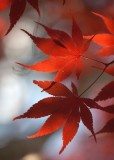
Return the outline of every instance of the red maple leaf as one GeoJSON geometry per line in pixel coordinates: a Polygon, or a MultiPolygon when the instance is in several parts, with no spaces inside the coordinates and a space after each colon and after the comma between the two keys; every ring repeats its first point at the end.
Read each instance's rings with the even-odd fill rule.
{"type": "Polygon", "coordinates": [[[83,40],[83,36],[82,33],[80,29],[76,23],[74,16],[72,16],[73,21],[72,30],[72,38],[65,32],[63,31],[52,29],[49,28],[42,24],[41,24],[47,32],[48,34],[51,38],[42,38],[33,36],[26,31],[24,29],[23,31],[29,35],[36,45],[42,51],[49,56],[51,56],[51,58],[49,58],[43,61],[30,66],[18,63],[24,67],[28,68],[32,70],[46,72],[54,72],[58,71],[58,72],[54,80],[55,82],[59,82],[64,80],[65,79],[75,70],[77,78],[78,80],[82,69],[82,64],[81,57],[84,52],[87,51],[88,48],[93,37],[85,42],[84,44],[83,40]]]}
{"type": "MultiPolygon", "coordinates": [[[[114,96],[114,81],[111,82],[104,87],[102,89],[99,93],[94,99],[96,101],[100,101],[105,100],[109,98],[113,98],[114,96]]],[[[113,118],[109,120],[102,129],[95,133],[96,135],[102,133],[109,133],[114,132],[114,118],[113,118]]],[[[114,104],[110,105],[110,113],[114,113],[114,105],[112,105],[114,104]]]]}
{"type": "Polygon", "coordinates": [[[114,34],[114,17],[111,19],[108,18],[100,14],[93,12],[91,12],[97,16],[99,16],[101,19],[102,17],[102,19],[104,22],[109,31],[113,34],[114,34]]]}
{"type": "MultiPolygon", "coordinates": [[[[94,36],[92,40],[96,43],[100,45],[105,46],[105,47],[98,52],[97,53],[98,55],[103,56],[107,56],[107,59],[109,55],[110,56],[114,55],[114,34],[113,36],[114,30],[114,19],[110,19],[105,17],[104,16],[97,13],[91,12],[94,14],[97,16],[98,16],[103,19],[104,22],[108,29],[112,34],[103,33],[101,34],[96,34],[95,38],[94,36]]],[[[112,66],[108,66],[105,71],[107,73],[113,76],[114,76],[114,67],[112,66]]],[[[87,39],[92,37],[93,35],[89,36],[85,36],[83,37],[87,39]]],[[[102,67],[94,67],[101,70],[104,70],[104,68],[102,67]]]]}
{"type": "MultiPolygon", "coordinates": [[[[55,131],[61,127],[63,126],[63,145],[60,151],[60,153],[63,151],[68,144],[73,138],[77,132],[79,127],[80,120],[82,120],[83,124],[90,130],[96,141],[96,139],[93,127],[93,118],[89,108],[93,108],[102,110],[110,113],[114,113],[114,105],[112,109],[112,106],[102,107],[95,102],[94,100],[87,98],[82,98],[78,95],[76,86],[72,83],[72,92],[64,85],[60,83],[55,83],[52,87],[45,91],[48,93],[55,96],[56,97],[52,97],[46,98],[33,105],[29,110],[22,115],[19,116],[14,118],[13,120],[24,118],[39,118],[50,115],[50,116],[46,121],[42,127],[35,135],[29,136],[29,138],[34,138],[40,136],[46,135],[55,131]]],[[[35,81],[34,79],[34,83],[36,84],[44,90],[49,87],[52,83],[52,81],[35,81]]]]}
{"type": "MultiPolygon", "coordinates": [[[[104,16],[94,12],[91,13],[96,14],[94,15],[98,16],[103,19],[103,20],[105,24],[108,29],[112,34],[103,33],[101,34],[97,34],[93,39],[94,42],[100,45],[105,46],[106,46],[97,53],[98,54],[102,56],[109,56],[114,55],[114,34],[113,36],[114,32],[114,19],[110,19],[105,17],[104,16]]],[[[93,35],[89,36],[84,36],[84,38],[91,38],[93,35]]]]}
{"type": "MultiPolygon", "coordinates": [[[[25,9],[27,1],[36,11],[37,11],[40,16],[40,13],[38,5],[38,0],[11,0],[11,5],[10,12],[9,17],[10,15],[10,26],[6,34],[7,35],[12,29],[17,22],[19,20],[23,13],[25,9]]],[[[8,2],[4,3],[7,4],[7,3],[8,2]]],[[[3,1],[5,0],[1,0],[3,1]]],[[[2,1],[1,3],[3,3],[2,1]]]]}
{"type": "Polygon", "coordinates": [[[106,100],[106,99],[114,97],[114,81],[111,82],[104,87],[102,89],[99,93],[94,99],[96,101],[106,100]]]}
{"type": "MultiPolygon", "coordinates": [[[[10,26],[6,34],[7,35],[12,29],[17,22],[23,14],[26,6],[27,1],[38,13],[40,17],[39,5],[38,4],[38,0],[0,0],[0,11],[3,10],[11,4],[10,12],[9,17],[10,15],[10,26]]],[[[65,4],[65,0],[63,0],[63,5],[65,4]]]]}
{"type": "Polygon", "coordinates": [[[104,127],[94,134],[98,135],[96,134],[107,133],[113,133],[114,131],[114,118],[111,119],[106,123],[104,127]]]}

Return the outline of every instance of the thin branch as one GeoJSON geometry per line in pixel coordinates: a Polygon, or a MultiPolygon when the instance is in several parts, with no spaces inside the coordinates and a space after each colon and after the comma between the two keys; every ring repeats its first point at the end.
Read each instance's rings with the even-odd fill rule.
{"type": "Polygon", "coordinates": [[[109,65],[105,65],[104,69],[94,82],[85,90],[78,96],[81,97],[87,90],[93,86],[96,82],[103,74],[108,66],[109,65]]]}
{"type": "Polygon", "coordinates": [[[92,60],[96,62],[100,63],[104,65],[107,65],[103,62],[99,61],[92,58],[90,58],[82,55],[79,57],[82,57],[89,60],[92,60]]]}

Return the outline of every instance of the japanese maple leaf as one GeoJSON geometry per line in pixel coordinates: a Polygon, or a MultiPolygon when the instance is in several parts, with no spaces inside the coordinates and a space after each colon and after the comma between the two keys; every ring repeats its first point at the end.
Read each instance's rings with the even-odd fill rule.
{"type": "MultiPolygon", "coordinates": [[[[20,18],[24,12],[27,2],[37,11],[40,16],[39,6],[38,8],[38,0],[11,0],[10,3],[11,3],[10,14],[9,13],[10,19],[10,26],[6,34],[7,35],[12,29],[17,22],[20,18]]],[[[4,0],[2,0],[1,3],[4,4],[4,3],[4,0]]],[[[5,0],[5,1],[6,3],[5,4],[7,4],[9,5],[7,1],[5,0]]]]}
{"type": "MultiPolygon", "coordinates": [[[[110,19],[104,16],[97,13],[91,12],[97,16],[99,16],[104,22],[110,33],[111,32],[112,34],[103,33],[101,34],[97,34],[93,39],[94,42],[100,45],[105,46],[104,48],[100,50],[97,54],[101,55],[102,56],[109,56],[114,55],[114,18],[110,19]]],[[[84,38],[88,38],[87,39],[92,37],[93,35],[89,36],[84,36],[84,38]]]]}
{"type": "MultiPolygon", "coordinates": [[[[107,85],[103,87],[99,93],[94,99],[96,101],[100,101],[105,100],[109,98],[113,98],[114,96],[114,81],[111,82],[107,84],[107,85]]],[[[114,132],[114,118],[110,119],[102,129],[97,132],[96,133],[96,134],[105,133],[109,133],[114,132]]],[[[114,107],[113,103],[110,107],[110,110],[113,114],[114,112],[114,107]],[[112,112],[111,110],[112,107],[112,112]]]]}
{"type": "MultiPolygon", "coordinates": [[[[56,97],[51,97],[45,98],[41,100],[37,103],[35,104],[26,112],[24,114],[14,118],[14,120],[20,119],[23,118],[39,118],[50,115],[50,117],[49,117],[41,128],[35,135],[29,136],[29,138],[33,138],[49,134],[57,130],[61,127],[63,126],[63,145],[59,153],[61,153],[73,138],[77,132],[79,127],[80,120],[82,120],[83,124],[90,130],[96,141],[96,139],[93,127],[93,120],[92,115],[89,108],[94,108],[102,110],[107,112],[112,113],[112,106],[104,107],[102,107],[95,102],[94,100],[87,98],[81,98],[78,94],[76,86],[72,83],[72,92],[64,85],[60,83],[55,83],[52,87],[45,91],[48,93],[56,97]]],[[[43,89],[43,90],[52,84],[52,81],[34,81],[34,83],[43,89]]],[[[114,105],[113,107],[113,114],[114,112],[114,105]]]]}
{"type": "MultiPolygon", "coordinates": [[[[104,86],[98,94],[94,99],[94,101],[99,101],[106,100],[110,98],[113,98],[114,96],[114,81],[111,81],[111,82],[104,86]]],[[[112,110],[112,112],[113,112],[113,111],[112,110]]]]}
{"type": "MultiPolygon", "coordinates": [[[[38,0],[0,0],[0,11],[4,9],[10,5],[11,4],[10,12],[9,17],[10,15],[10,26],[6,34],[7,35],[12,29],[17,22],[23,14],[27,3],[28,2],[38,13],[40,17],[39,5],[38,4],[38,0]]],[[[63,4],[65,4],[65,0],[63,0],[63,4]]]]}
{"type": "MultiPolygon", "coordinates": [[[[94,38],[93,36],[93,41],[98,44],[104,46],[106,46],[98,52],[97,53],[98,55],[105,56],[108,58],[108,56],[110,56],[114,55],[114,33],[113,35],[114,31],[114,19],[109,19],[105,17],[104,16],[97,13],[93,13],[95,12],[92,13],[102,18],[108,29],[112,34],[103,33],[101,34],[97,34],[94,38]]],[[[105,70],[105,72],[113,76],[114,76],[114,66],[108,66],[105,70]]],[[[92,37],[93,35],[89,36],[85,36],[83,37],[87,39],[92,37]]],[[[94,67],[101,70],[104,70],[104,68],[102,67],[94,67]]],[[[111,63],[112,65],[114,62],[113,60],[111,63]]]]}
{"type": "Polygon", "coordinates": [[[114,118],[111,119],[106,123],[104,127],[97,132],[96,131],[96,136],[97,134],[106,133],[113,133],[114,131],[114,118]]]}
{"type": "Polygon", "coordinates": [[[46,55],[51,56],[51,57],[41,62],[34,64],[30,66],[18,63],[24,67],[28,68],[32,70],[46,72],[54,72],[58,71],[58,72],[54,80],[55,82],[59,82],[64,80],[65,79],[75,70],[75,72],[78,80],[82,69],[82,64],[81,57],[84,52],[87,51],[88,48],[92,39],[92,38],[83,43],[83,37],[82,33],[80,29],[76,23],[74,16],[72,16],[73,21],[72,30],[72,39],[66,32],[62,31],[53,29],[51,29],[42,24],[39,24],[44,27],[48,34],[51,38],[42,38],[33,36],[26,31],[24,29],[23,31],[30,36],[30,37],[39,49],[45,53],[46,55]]]}
{"type": "Polygon", "coordinates": [[[91,12],[97,16],[99,16],[101,19],[102,17],[102,19],[104,22],[109,31],[113,34],[114,34],[114,17],[111,19],[108,18],[100,14],[93,12],[91,12]]]}

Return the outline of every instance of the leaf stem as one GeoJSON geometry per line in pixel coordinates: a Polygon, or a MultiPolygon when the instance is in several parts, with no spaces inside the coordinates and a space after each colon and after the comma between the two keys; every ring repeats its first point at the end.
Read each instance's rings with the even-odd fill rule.
{"type": "Polygon", "coordinates": [[[95,84],[98,79],[102,76],[109,64],[105,64],[105,65],[104,69],[94,82],[85,90],[78,96],[80,97],[90,88],[95,84]]]}
{"type": "MultiPolygon", "coordinates": [[[[105,66],[102,72],[101,73],[93,83],[85,90],[77,97],[81,97],[87,90],[93,86],[96,82],[103,74],[108,66],[114,63],[114,60],[113,60],[109,63],[105,63],[98,61],[99,62],[105,65],[105,66]]],[[[96,59],[95,61],[97,61],[96,59]]],[[[93,60],[93,59],[92,58],[92,60],[93,60]]]]}
{"type": "Polygon", "coordinates": [[[107,65],[105,63],[91,58],[89,58],[85,56],[82,55],[80,56],[86,59],[92,60],[96,62],[100,63],[104,65],[107,65]]]}

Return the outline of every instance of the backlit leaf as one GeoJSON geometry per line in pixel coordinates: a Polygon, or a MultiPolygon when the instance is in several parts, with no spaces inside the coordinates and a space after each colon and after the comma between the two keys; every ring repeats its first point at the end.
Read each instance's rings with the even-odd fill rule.
{"type": "Polygon", "coordinates": [[[47,55],[50,56],[66,56],[70,55],[70,54],[66,48],[62,47],[56,43],[57,42],[50,38],[42,38],[33,36],[29,33],[26,31],[22,29],[22,31],[23,31],[30,36],[30,37],[39,49],[47,55]]]}
{"type": "Polygon", "coordinates": [[[64,80],[65,79],[70,76],[74,69],[75,65],[75,61],[71,61],[67,63],[64,67],[59,70],[55,78],[54,79],[55,82],[59,82],[64,80]]]}
{"type": "Polygon", "coordinates": [[[92,13],[102,18],[104,22],[111,33],[112,32],[114,35],[114,19],[112,19],[114,18],[110,19],[100,14],[93,12],[92,13]]]}
{"type": "Polygon", "coordinates": [[[96,134],[107,133],[113,133],[114,131],[114,118],[113,118],[109,120],[103,128],[99,131],[94,134],[98,135],[96,134]]]}
{"type": "Polygon", "coordinates": [[[65,32],[60,30],[48,28],[48,27],[42,24],[37,22],[39,24],[46,30],[48,34],[51,38],[42,38],[33,36],[29,33],[26,31],[22,29],[26,34],[30,36],[30,37],[36,45],[42,51],[46,54],[53,57],[49,58],[48,59],[30,66],[18,63],[24,67],[28,68],[32,70],[46,72],[54,72],[58,71],[58,72],[54,80],[55,82],[59,82],[64,80],[68,77],[70,76],[74,69],[75,69],[76,75],[78,80],[82,70],[82,63],[80,57],[88,48],[93,37],[85,43],[83,45],[83,37],[81,31],[76,23],[74,16],[75,15],[72,15],[73,19],[72,34],[72,38],[65,32]],[[83,53],[82,50],[82,45],[83,47],[83,53]],[[75,67],[76,64],[76,69],[75,67]]]}
{"type": "Polygon", "coordinates": [[[59,153],[62,153],[64,149],[65,149],[68,144],[73,138],[77,132],[79,127],[80,118],[80,114],[79,113],[76,109],[76,107],[71,113],[65,124],[63,128],[63,145],[59,153]]]}
{"type": "MultiPolygon", "coordinates": [[[[79,127],[79,123],[81,119],[83,123],[89,130],[90,130],[96,141],[96,137],[93,128],[93,118],[89,108],[99,109],[106,112],[110,113],[114,113],[114,105],[103,107],[98,104],[94,100],[87,98],[83,98],[76,96],[78,95],[76,86],[72,83],[72,87],[73,93],[64,85],[60,83],[56,83],[50,88],[46,90],[44,89],[49,87],[53,82],[54,81],[43,81],[45,82],[39,81],[34,81],[35,85],[36,84],[48,93],[59,97],[52,97],[46,98],[33,105],[29,110],[22,115],[18,116],[19,117],[14,118],[14,120],[22,118],[38,118],[50,115],[50,116],[46,121],[42,127],[35,135],[29,136],[29,138],[34,138],[40,136],[46,135],[53,132],[57,130],[61,127],[63,126],[63,145],[59,153],[62,153],[63,151],[76,134],[79,127]]],[[[104,90],[103,88],[102,90],[98,96],[98,99],[100,95],[102,100],[103,96],[107,90],[107,86],[109,90],[110,86],[106,85],[104,90]]],[[[105,127],[105,131],[107,131],[107,129],[110,133],[112,131],[110,127],[106,128],[107,126],[105,127]]],[[[108,126],[112,126],[112,122],[111,121],[111,125],[109,123],[108,126]]],[[[99,132],[97,133],[104,132],[104,129],[99,132]]],[[[104,98],[109,98],[110,94],[109,96],[104,98]]]]}
{"type": "MultiPolygon", "coordinates": [[[[72,97],[73,95],[71,91],[64,85],[61,83],[55,83],[50,89],[46,90],[46,92],[50,94],[55,96],[59,96],[72,97]]],[[[33,82],[40,87],[45,91],[45,87],[46,88],[47,88],[51,85],[52,81],[38,81],[34,80],[33,82]]]]}
{"type": "Polygon", "coordinates": [[[55,72],[59,70],[66,64],[67,64],[68,60],[68,58],[66,57],[53,57],[49,58],[38,63],[34,64],[30,66],[19,63],[16,63],[26,68],[37,71],[48,72],[55,72]]]}
{"type": "Polygon", "coordinates": [[[105,56],[110,56],[114,55],[114,46],[109,46],[111,47],[105,47],[98,52],[97,53],[98,55],[105,56]]]}
{"type": "MultiPolygon", "coordinates": [[[[96,34],[93,39],[94,42],[100,45],[105,46],[110,46],[114,45],[114,35],[105,33],[101,33],[103,34],[96,34]]],[[[84,36],[85,39],[88,39],[92,37],[93,35],[89,36],[84,36]]]]}
{"type": "Polygon", "coordinates": [[[93,120],[92,115],[90,111],[86,106],[86,104],[85,106],[82,102],[80,105],[80,113],[81,111],[80,115],[83,123],[91,132],[94,137],[94,138],[96,142],[96,138],[93,128],[93,120]]]}
{"type": "Polygon", "coordinates": [[[103,87],[99,93],[94,99],[96,101],[106,100],[106,99],[114,97],[114,81],[111,82],[104,87],[103,87]]]}
{"type": "Polygon", "coordinates": [[[62,127],[62,126],[65,122],[67,118],[69,115],[70,108],[68,107],[63,107],[56,112],[51,115],[46,121],[42,127],[35,135],[31,136],[28,137],[30,138],[34,138],[40,136],[46,135],[53,132],[57,130],[61,127],[62,127]]]}
{"type": "Polygon", "coordinates": [[[41,100],[37,103],[35,104],[26,112],[24,114],[14,118],[13,120],[24,118],[39,118],[50,115],[51,114],[58,110],[61,106],[62,107],[64,99],[59,97],[48,97],[50,98],[46,98],[42,100],[41,100]]]}

